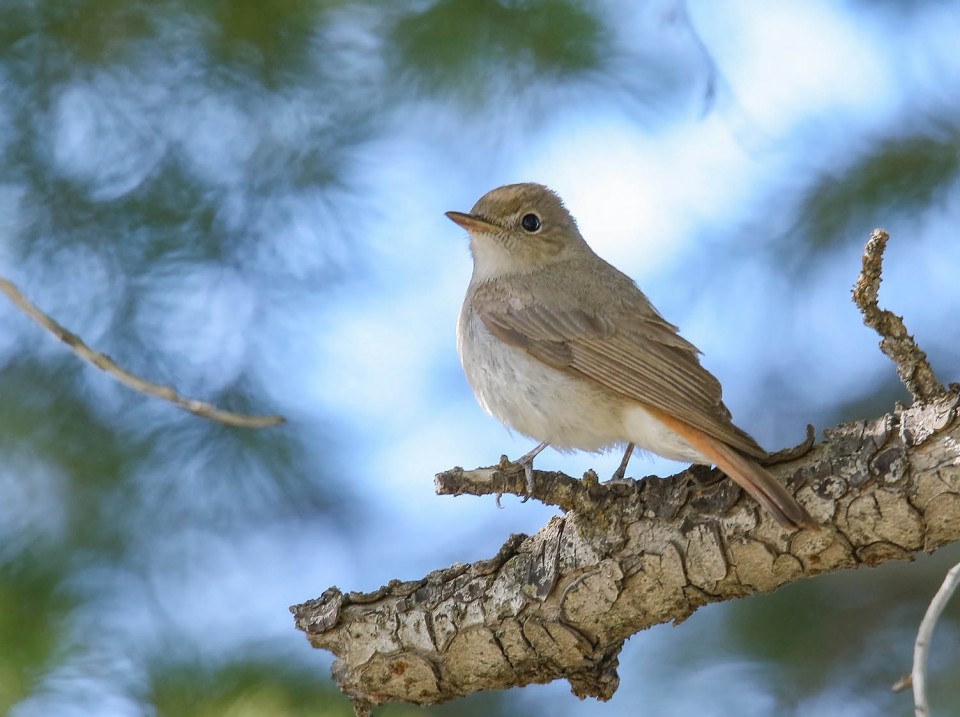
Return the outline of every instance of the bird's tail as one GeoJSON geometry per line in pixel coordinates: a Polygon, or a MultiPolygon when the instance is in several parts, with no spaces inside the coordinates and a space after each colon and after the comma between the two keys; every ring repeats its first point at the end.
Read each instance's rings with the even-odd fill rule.
{"type": "Polygon", "coordinates": [[[657,410],[653,415],[736,482],[781,523],[788,528],[813,527],[815,523],[807,512],[776,478],[756,462],[720,440],[682,421],[657,410]]]}

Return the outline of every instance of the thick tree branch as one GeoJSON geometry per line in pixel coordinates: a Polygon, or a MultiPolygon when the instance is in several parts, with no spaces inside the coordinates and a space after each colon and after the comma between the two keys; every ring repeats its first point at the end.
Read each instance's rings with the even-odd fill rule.
{"type": "Polygon", "coordinates": [[[206,402],[181,396],[172,388],[147,381],[122,368],[110,357],[91,348],[78,336],[64,327],[36,306],[10,281],[0,277],[0,290],[30,318],[72,349],[78,356],[111,375],[117,380],[133,390],[165,400],[193,414],[225,424],[239,427],[258,428],[273,426],[284,423],[285,419],[278,415],[253,416],[222,410],[206,402]]]}
{"type": "MultiPolygon", "coordinates": [[[[375,702],[437,703],[476,691],[567,679],[578,696],[611,697],[617,686],[617,656],[625,638],[656,623],[682,621],[701,605],[765,591],[821,573],[909,558],[960,538],[960,422],[955,420],[960,396],[952,394],[926,405],[919,405],[873,420],[842,425],[826,432],[826,439],[800,460],[773,468],[824,529],[787,532],[728,480],[704,489],[689,470],[667,479],[649,478],[620,485],[601,485],[590,472],[580,481],[560,473],[535,471],[536,498],[565,509],[535,536],[512,536],[494,559],[437,571],[418,581],[392,582],[372,594],[344,593],[335,588],[291,610],[314,646],[335,652],[334,676],[346,694],[375,702]]],[[[503,461],[499,466],[471,471],[453,469],[436,477],[441,492],[484,494],[524,491],[523,470],[503,461]]]]}
{"type": "Polygon", "coordinates": [[[936,377],[929,363],[925,352],[921,350],[907,330],[902,318],[887,310],[878,307],[878,297],[882,271],[882,258],[889,236],[883,229],[874,229],[866,246],[862,261],[862,269],[853,291],[853,299],[863,315],[865,324],[881,335],[880,349],[896,364],[899,377],[915,399],[919,401],[928,400],[942,395],[947,391],[936,377]]]}

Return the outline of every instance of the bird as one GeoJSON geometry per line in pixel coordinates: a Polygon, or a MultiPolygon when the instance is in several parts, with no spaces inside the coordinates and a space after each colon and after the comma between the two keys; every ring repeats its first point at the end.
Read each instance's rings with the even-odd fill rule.
{"type": "Polygon", "coordinates": [[[585,241],[575,220],[556,193],[537,183],[503,185],[484,194],[468,213],[449,211],[446,216],[468,232],[473,270],[457,323],[457,348],[467,380],[482,408],[508,427],[540,443],[517,461],[525,470],[528,496],[533,493],[533,460],[545,447],[596,452],[627,445],[628,449],[620,470],[624,470],[633,446],[673,460],[716,466],[745,490],[782,525],[792,529],[813,525],[813,520],[792,494],[758,462],[769,455],[750,435],[735,425],[723,401],[720,382],[700,364],[700,351],[680,335],[677,327],[665,320],[632,279],[598,256],[585,241]]]}

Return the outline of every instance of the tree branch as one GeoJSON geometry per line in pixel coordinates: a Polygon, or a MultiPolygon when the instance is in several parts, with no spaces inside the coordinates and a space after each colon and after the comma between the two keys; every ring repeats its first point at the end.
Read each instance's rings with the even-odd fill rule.
{"type": "MultiPolygon", "coordinates": [[[[535,471],[536,498],[565,509],[535,536],[512,536],[493,559],[439,570],[418,581],[393,582],[372,593],[343,593],[334,586],[317,599],[292,607],[297,625],[315,646],[335,653],[334,677],[347,695],[373,702],[437,703],[478,691],[567,679],[576,695],[609,699],[618,687],[617,656],[626,638],[653,624],[682,621],[701,605],[765,591],[825,572],[906,559],[960,538],[960,422],[955,421],[960,395],[953,393],[932,403],[899,410],[882,418],[837,426],[802,459],[773,469],[824,529],[787,532],[728,480],[704,490],[689,470],[664,480],[654,477],[618,485],[601,485],[590,472],[580,481],[561,473],[535,471]]],[[[499,466],[471,471],[456,469],[437,475],[438,490],[453,494],[524,493],[523,470],[503,461],[499,466]]]]}
{"type": "Polygon", "coordinates": [[[853,291],[853,299],[863,315],[864,323],[881,335],[880,349],[896,364],[898,375],[916,401],[925,401],[942,395],[947,391],[936,377],[929,363],[925,352],[921,350],[907,330],[902,318],[887,310],[879,309],[878,297],[882,271],[882,258],[889,236],[883,229],[874,229],[866,246],[862,261],[862,269],[853,291]]]}
{"type": "Polygon", "coordinates": [[[34,321],[68,346],[80,357],[109,374],[128,387],[138,392],[160,398],[196,415],[225,424],[239,427],[258,428],[273,426],[284,423],[285,419],[278,415],[253,416],[222,410],[206,402],[180,396],[173,388],[146,381],[124,369],[108,356],[92,349],[78,336],[64,327],[42,311],[21,293],[17,287],[7,279],[0,277],[0,290],[8,296],[15,305],[34,321]]]}

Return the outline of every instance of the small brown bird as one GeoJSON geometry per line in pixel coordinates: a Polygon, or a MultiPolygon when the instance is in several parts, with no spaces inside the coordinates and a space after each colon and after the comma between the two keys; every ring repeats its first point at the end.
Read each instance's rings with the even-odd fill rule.
{"type": "Polygon", "coordinates": [[[542,443],[520,459],[527,474],[528,490],[532,488],[532,461],[548,444],[562,450],[596,451],[628,443],[670,459],[719,466],[786,527],[810,526],[812,519],[791,494],[755,460],[768,455],[752,438],[732,423],[718,380],[700,365],[698,349],[678,335],[678,328],[666,322],[632,280],[591,251],[559,197],[541,184],[507,185],[490,191],[477,202],[469,214],[449,211],[445,215],[469,232],[474,268],[458,322],[458,349],[467,379],[482,407],[506,425],[542,443]]]}

